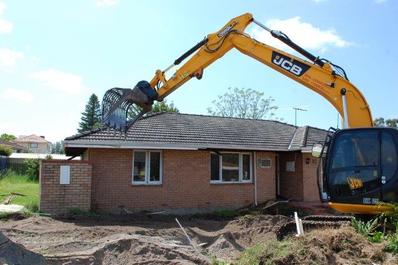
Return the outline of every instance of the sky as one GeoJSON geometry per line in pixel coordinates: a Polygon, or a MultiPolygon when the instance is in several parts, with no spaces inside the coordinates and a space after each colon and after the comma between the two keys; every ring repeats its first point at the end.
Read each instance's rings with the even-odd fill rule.
{"type": "MultiPolygon", "coordinates": [[[[35,134],[44,136],[51,141],[58,141],[76,133],[81,116],[90,95],[94,93],[101,99],[107,89],[114,87],[132,87],[140,80],[151,80],[157,69],[164,69],[183,53],[209,34],[217,31],[232,18],[247,12],[252,13],[255,19],[273,29],[284,31],[293,41],[317,55],[345,68],[349,78],[364,94],[371,108],[374,117],[397,118],[397,114],[398,38],[398,1],[388,0],[269,0],[265,1],[209,0],[195,1],[167,0],[76,0],[62,1],[40,0],[33,1],[11,0],[0,0],[0,133],[19,135],[35,134]]],[[[298,113],[298,125],[309,125],[325,129],[337,126],[338,118],[336,110],[324,99],[310,90],[254,60],[234,50],[205,69],[202,80],[193,79],[167,97],[167,102],[173,102],[182,113],[207,114],[207,109],[218,96],[226,93],[229,87],[250,88],[264,92],[265,96],[274,98],[278,109],[275,114],[285,122],[295,124],[293,107],[303,108],[308,111],[298,113]]],[[[258,40],[281,49],[287,49],[257,26],[251,25],[244,31],[258,40]]]]}

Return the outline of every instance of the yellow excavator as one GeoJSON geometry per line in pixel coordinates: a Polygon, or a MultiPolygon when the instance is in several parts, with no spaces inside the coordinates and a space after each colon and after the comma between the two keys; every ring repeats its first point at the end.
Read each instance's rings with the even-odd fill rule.
{"type": "Polygon", "coordinates": [[[361,214],[374,214],[388,211],[391,207],[384,203],[398,202],[398,174],[397,170],[398,130],[387,128],[373,128],[373,122],[369,105],[360,91],[349,81],[345,72],[341,67],[327,60],[315,56],[296,44],[286,35],[280,31],[272,30],[253,18],[252,14],[246,13],[231,20],[218,31],[209,35],[183,54],[164,70],[157,70],[151,81],[140,81],[133,89],[115,88],[106,91],[103,100],[103,121],[107,126],[126,131],[138,119],[150,111],[154,101],[161,101],[168,95],[194,77],[201,79],[205,68],[234,48],[243,53],[257,60],[319,94],[330,102],[342,116],[344,130],[330,130],[324,143],[313,145],[313,155],[321,158],[318,180],[321,200],[328,202],[329,206],[341,212],[361,214]],[[260,42],[251,37],[244,31],[250,23],[254,23],[296,51],[308,60],[303,59],[260,42]],[[183,62],[185,62],[167,79],[166,72],[183,62]]]}

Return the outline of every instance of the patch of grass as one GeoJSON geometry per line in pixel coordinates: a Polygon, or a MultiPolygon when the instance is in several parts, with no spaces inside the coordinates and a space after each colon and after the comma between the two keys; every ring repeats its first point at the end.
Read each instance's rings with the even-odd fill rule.
{"type": "Polygon", "coordinates": [[[86,211],[79,208],[71,208],[69,211],[69,215],[73,216],[86,217],[97,217],[100,216],[96,213],[92,211],[86,211]]]}
{"type": "Polygon", "coordinates": [[[13,204],[23,205],[28,211],[33,212],[38,212],[39,194],[39,182],[32,180],[30,176],[26,175],[21,175],[11,171],[7,171],[4,175],[0,176],[0,202],[2,202],[9,196],[11,192],[20,193],[26,196],[14,196],[11,202],[13,204]]]}
{"type": "Polygon", "coordinates": [[[398,253],[398,221],[396,221],[395,224],[395,233],[393,233],[389,235],[385,238],[387,243],[386,244],[385,249],[387,252],[391,252],[397,255],[398,253]]]}
{"type": "Polygon", "coordinates": [[[385,249],[387,252],[391,252],[395,254],[398,254],[398,234],[397,233],[387,236],[387,243],[385,247],[385,249]]]}
{"type": "Polygon", "coordinates": [[[226,209],[224,210],[219,210],[212,213],[212,215],[217,216],[215,217],[228,218],[232,218],[240,215],[240,213],[239,212],[235,210],[230,210],[226,209]]]}
{"type": "Polygon", "coordinates": [[[225,261],[220,259],[218,259],[215,257],[211,257],[211,265],[230,265],[231,263],[225,261]]]}
{"type": "Polygon", "coordinates": [[[363,221],[357,218],[353,218],[351,223],[352,227],[356,230],[356,232],[368,238],[368,239],[372,238],[375,234],[376,233],[376,229],[379,227],[378,218],[373,219],[368,221],[363,221]]]}
{"type": "Polygon", "coordinates": [[[282,241],[272,240],[262,243],[260,243],[252,247],[245,250],[235,264],[244,265],[258,264],[261,262],[266,265],[273,264],[274,259],[281,259],[288,256],[292,251],[293,242],[289,239],[282,241]]]}

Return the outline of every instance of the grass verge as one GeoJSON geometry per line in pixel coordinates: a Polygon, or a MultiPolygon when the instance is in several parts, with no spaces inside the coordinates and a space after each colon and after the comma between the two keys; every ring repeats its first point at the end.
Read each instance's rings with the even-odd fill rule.
{"type": "Polygon", "coordinates": [[[4,175],[0,176],[0,203],[4,201],[10,194],[12,192],[23,194],[25,196],[14,196],[11,202],[13,204],[23,205],[29,212],[38,212],[39,196],[39,182],[31,180],[29,176],[25,175],[21,175],[11,171],[7,171],[4,175]]]}

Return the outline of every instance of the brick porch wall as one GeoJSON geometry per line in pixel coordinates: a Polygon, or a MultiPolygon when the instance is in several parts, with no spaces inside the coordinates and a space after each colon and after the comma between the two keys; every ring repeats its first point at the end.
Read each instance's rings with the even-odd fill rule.
{"type": "Polygon", "coordinates": [[[280,166],[279,175],[280,195],[288,199],[296,200],[300,201],[303,200],[303,160],[301,152],[280,152],[279,155],[279,168],[280,166]],[[295,160],[295,172],[290,172],[286,171],[286,162],[295,160]]]}
{"type": "MultiPolygon", "coordinates": [[[[146,186],[140,185],[132,185],[132,164],[133,150],[121,149],[89,149],[88,158],[93,167],[92,192],[92,208],[99,211],[118,212],[120,206],[133,210],[180,209],[198,210],[222,208],[237,208],[254,203],[254,183],[240,184],[210,184],[210,151],[163,150],[163,181],[161,185],[146,186]]],[[[262,202],[275,198],[275,168],[266,169],[257,169],[258,201],[262,202]]],[[[275,163],[275,153],[258,152],[256,157],[271,157],[275,163]]]]}
{"type": "Polygon", "coordinates": [[[317,158],[311,157],[313,156],[309,153],[304,153],[303,156],[303,201],[320,201],[317,180],[317,169],[319,161],[319,159],[317,158]]]}
{"type": "Polygon", "coordinates": [[[71,209],[76,208],[87,211],[91,209],[91,165],[86,161],[45,160],[42,160],[40,166],[40,211],[56,215],[68,213],[71,209]],[[70,165],[70,184],[60,184],[60,165],[70,165]]]}

